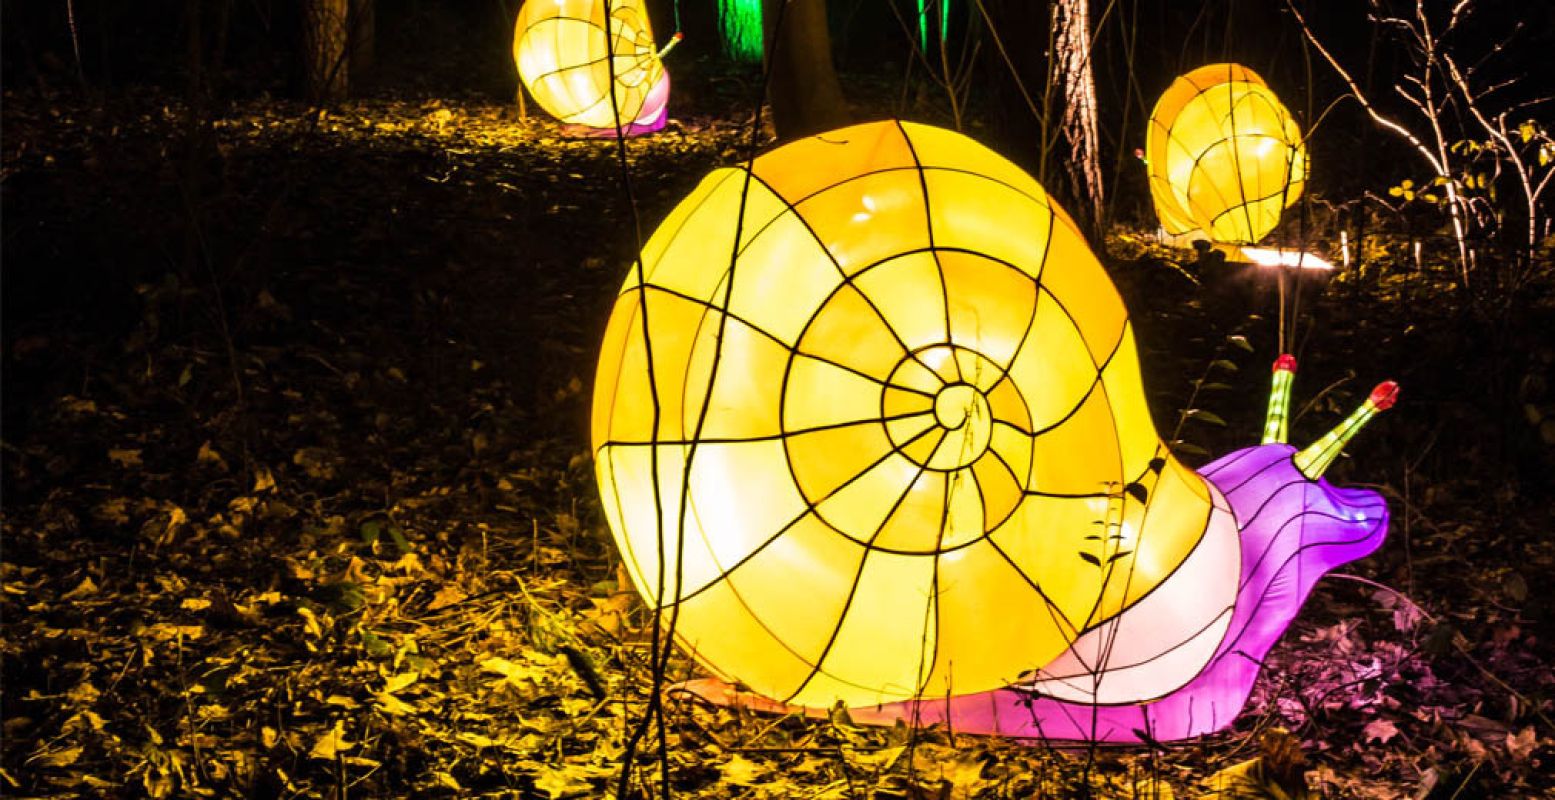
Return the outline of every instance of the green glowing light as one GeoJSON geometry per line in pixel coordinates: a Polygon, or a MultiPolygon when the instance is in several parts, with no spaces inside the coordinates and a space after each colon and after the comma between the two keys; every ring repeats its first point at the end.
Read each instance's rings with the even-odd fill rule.
{"type": "Polygon", "coordinates": [[[719,26],[725,52],[731,57],[741,61],[760,62],[763,57],[763,18],[760,0],[719,0],[718,7],[719,26]]]}
{"type": "Polygon", "coordinates": [[[939,43],[943,46],[947,39],[949,29],[952,0],[917,0],[917,22],[919,42],[925,53],[928,52],[931,40],[930,31],[930,23],[936,15],[937,9],[937,26],[939,43]]]}
{"type": "Polygon", "coordinates": [[[943,46],[947,39],[949,29],[952,0],[917,0],[917,22],[919,42],[925,53],[928,53],[931,40],[930,31],[930,22],[934,20],[937,10],[937,26],[939,43],[943,46]]]}

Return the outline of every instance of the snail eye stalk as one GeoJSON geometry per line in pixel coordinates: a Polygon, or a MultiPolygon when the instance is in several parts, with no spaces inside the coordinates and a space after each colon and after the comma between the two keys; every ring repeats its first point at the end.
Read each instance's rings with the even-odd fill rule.
{"type": "Polygon", "coordinates": [[[1262,444],[1283,443],[1288,440],[1288,422],[1291,399],[1291,389],[1297,365],[1296,359],[1291,354],[1283,354],[1274,362],[1273,371],[1272,386],[1262,439],[1262,444]]]}
{"type": "Polygon", "coordinates": [[[1386,381],[1375,387],[1366,401],[1334,429],[1300,452],[1294,458],[1295,467],[1311,481],[1320,478],[1349,441],[1376,414],[1391,407],[1396,401],[1399,391],[1398,385],[1392,381],[1386,381]]]}
{"type": "Polygon", "coordinates": [[[678,30],[663,48],[658,51],[656,57],[661,60],[677,45],[684,39],[684,34],[678,30]]]}

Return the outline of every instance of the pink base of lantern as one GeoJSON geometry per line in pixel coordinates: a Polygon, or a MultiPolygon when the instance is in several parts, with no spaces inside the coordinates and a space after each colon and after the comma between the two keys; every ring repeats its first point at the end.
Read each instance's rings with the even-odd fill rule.
{"type": "MultiPolygon", "coordinates": [[[[620,129],[620,134],[626,136],[635,136],[653,133],[663,129],[668,121],[667,104],[670,82],[667,70],[646,96],[643,106],[636,120],[620,129]]],[[[562,124],[561,129],[564,136],[575,138],[613,138],[617,136],[617,129],[608,127],[596,127],[577,124],[562,124]]]]}
{"type": "MultiPolygon", "coordinates": [[[[1241,563],[1238,585],[1237,601],[1230,628],[1211,659],[1194,679],[1163,697],[1135,703],[1104,705],[1060,701],[1018,686],[955,697],[920,699],[847,710],[854,722],[890,726],[899,720],[914,726],[944,724],[958,732],[1057,741],[1125,743],[1178,740],[1214,732],[1229,726],[1245,705],[1265,655],[1295,616],[1318,579],[1333,567],[1369,555],[1383,542],[1389,517],[1385,503],[1375,492],[1337,488],[1324,480],[1308,481],[1292,464],[1293,448],[1283,443],[1242,449],[1206,466],[1200,473],[1223,492],[1240,527],[1241,563]]],[[[696,696],[716,704],[774,713],[796,713],[824,719],[827,709],[791,706],[747,692],[713,678],[679,684],[671,690],[696,696]]]]}

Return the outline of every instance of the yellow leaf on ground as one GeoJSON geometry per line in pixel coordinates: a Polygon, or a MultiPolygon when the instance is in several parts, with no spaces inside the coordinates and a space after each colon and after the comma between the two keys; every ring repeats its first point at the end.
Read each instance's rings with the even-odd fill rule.
{"type": "Polygon", "coordinates": [[[333,728],[320,737],[312,746],[309,753],[310,758],[329,760],[335,759],[338,754],[342,754],[355,747],[355,743],[346,739],[343,722],[337,720],[333,728]]]}
{"type": "Polygon", "coordinates": [[[457,738],[461,741],[479,748],[484,748],[496,746],[497,742],[483,735],[466,732],[460,732],[457,738]]]}
{"type": "Polygon", "coordinates": [[[168,623],[157,623],[142,629],[142,635],[153,640],[162,641],[169,641],[179,637],[190,639],[202,638],[205,631],[203,625],[176,625],[168,623]]]}
{"type": "Polygon", "coordinates": [[[98,587],[89,575],[87,576],[73,589],[61,596],[61,600],[74,600],[92,595],[98,593],[98,587]]]}
{"type": "Polygon", "coordinates": [[[74,732],[87,729],[100,732],[104,729],[105,722],[101,716],[89,709],[84,709],[73,715],[62,727],[65,732],[74,732]]]}
{"type": "Polygon", "coordinates": [[[763,779],[769,769],[737,754],[719,768],[725,782],[739,786],[753,786],[763,779]]]}
{"type": "Polygon", "coordinates": [[[74,704],[83,706],[95,703],[102,694],[90,681],[82,681],[70,689],[65,695],[74,704]]]}
{"type": "Polygon", "coordinates": [[[593,787],[587,782],[579,779],[565,766],[557,768],[546,766],[541,766],[534,783],[535,788],[544,792],[553,800],[564,796],[592,793],[593,787]]]}
{"type": "Polygon", "coordinates": [[[454,605],[466,599],[467,595],[455,585],[449,584],[439,589],[434,595],[427,607],[427,611],[434,611],[454,605]]]}
{"type": "Polygon", "coordinates": [[[304,607],[297,607],[297,612],[304,620],[305,631],[311,636],[316,638],[322,636],[322,629],[316,615],[311,610],[304,607]]]}
{"type": "Polygon", "coordinates": [[[507,659],[493,656],[478,662],[482,670],[498,673],[506,677],[511,677],[519,673],[523,668],[507,659]]]}
{"type": "Polygon", "coordinates": [[[48,767],[64,767],[69,766],[77,761],[83,753],[83,748],[78,746],[44,753],[37,753],[27,760],[31,764],[48,767]]]}
{"type": "Polygon", "coordinates": [[[412,703],[404,701],[392,694],[382,692],[375,694],[375,707],[386,714],[398,716],[399,715],[414,714],[419,712],[419,707],[412,703]]]}
{"type": "Polygon", "coordinates": [[[1312,796],[1305,786],[1293,787],[1283,786],[1265,771],[1263,757],[1257,757],[1225,768],[1205,779],[1204,783],[1209,790],[1200,800],[1309,800],[1312,796]]]}
{"type": "Polygon", "coordinates": [[[108,452],[108,458],[117,465],[124,468],[131,468],[138,467],[142,465],[141,457],[142,453],[142,449],[110,449],[108,452]]]}
{"type": "Polygon", "coordinates": [[[223,471],[227,471],[227,466],[224,460],[218,452],[211,446],[211,442],[207,440],[201,446],[197,454],[197,463],[208,464],[213,466],[223,471]]]}
{"type": "Polygon", "coordinates": [[[535,677],[537,670],[532,667],[517,663],[501,657],[490,657],[479,662],[479,665],[483,670],[501,675],[506,683],[517,689],[525,689],[525,681],[530,681],[535,677]]]}
{"type": "Polygon", "coordinates": [[[385,686],[383,690],[384,693],[392,693],[397,692],[407,687],[416,682],[419,676],[416,672],[407,672],[391,676],[386,679],[385,686]]]}
{"type": "Polygon", "coordinates": [[[852,748],[845,748],[843,752],[846,760],[849,765],[871,770],[881,771],[890,769],[906,749],[906,746],[894,746],[871,751],[863,751],[852,748]]]}

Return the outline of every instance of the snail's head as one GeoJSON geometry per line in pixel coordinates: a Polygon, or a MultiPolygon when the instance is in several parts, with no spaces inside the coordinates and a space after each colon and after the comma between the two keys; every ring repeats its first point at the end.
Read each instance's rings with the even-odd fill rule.
{"type": "Polygon", "coordinates": [[[1319,576],[1339,565],[1368,555],[1379,547],[1387,530],[1388,512],[1384,499],[1372,490],[1335,487],[1322,476],[1353,436],[1375,415],[1395,404],[1400,387],[1390,380],[1375,387],[1364,403],[1332,430],[1300,451],[1285,442],[1296,360],[1284,354],[1274,364],[1273,386],[1261,445],[1236,451],[1204,467],[1200,473],[1222,492],[1231,506],[1241,536],[1243,591],[1260,587],[1261,592],[1291,588],[1297,605],[1319,576]]]}

